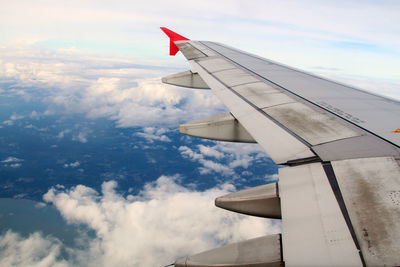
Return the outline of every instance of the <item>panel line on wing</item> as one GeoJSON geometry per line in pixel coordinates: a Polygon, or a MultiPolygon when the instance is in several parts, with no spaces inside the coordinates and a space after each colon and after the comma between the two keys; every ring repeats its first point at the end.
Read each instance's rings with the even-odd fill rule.
{"type": "MultiPolygon", "coordinates": [[[[290,130],[284,125],[265,112],[265,111],[258,107],[240,94],[234,90],[228,85],[219,78],[215,76],[202,66],[203,65],[198,64],[201,68],[209,74],[213,76],[217,81],[223,85],[230,91],[240,98],[245,102],[251,106],[260,113],[276,124],[298,140],[305,145],[310,148],[311,148],[311,144],[299,136],[294,133],[290,130]]],[[[313,154],[315,154],[314,151],[313,154]]]]}
{"type": "MultiPolygon", "coordinates": [[[[313,78],[319,79],[325,81],[349,88],[350,89],[356,90],[370,95],[382,98],[382,96],[369,91],[365,91],[356,87],[352,86],[333,80],[331,80],[327,78],[318,76],[312,73],[307,72],[300,69],[295,68],[272,60],[263,58],[263,57],[251,54],[241,50],[232,48],[235,52],[254,58],[256,58],[260,60],[265,64],[272,65],[281,66],[296,72],[299,73],[304,74],[313,78]]],[[[204,41],[198,41],[198,42],[212,50],[222,56],[226,58],[228,58],[227,57],[223,55],[203,42],[204,41]]],[[[230,48],[221,44],[213,42],[213,44],[214,44],[225,49],[232,49],[230,48]]],[[[398,102],[397,100],[389,97],[385,97],[386,100],[389,100],[394,102],[398,102]]],[[[291,91],[283,87],[281,87],[290,92],[292,92],[291,91]]],[[[254,72],[254,71],[249,70],[249,71],[254,72]]],[[[235,62],[236,64],[241,65],[239,64],[235,62]]],[[[264,78],[266,77],[260,76],[264,78]]],[[[243,68],[247,69],[246,67],[243,68]]]]}
{"type": "Polygon", "coordinates": [[[285,164],[287,161],[304,158],[315,157],[315,153],[310,150],[310,147],[305,144],[297,137],[292,135],[290,131],[286,130],[277,122],[269,118],[253,104],[231,89],[223,82],[214,76],[194,60],[190,62],[195,71],[199,73],[218,97],[228,108],[236,119],[238,119],[260,145],[264,148],[274,161],[276,164],[285,164]]]}
{"type": "Polygon", "coordinates": [[[356,247],[359,251],[359,255],[363,266],[366,266],[364,258],[360,248],[360,245],[357,239],[355,231],[352,223],[341,191],[331,163],[332,162],[324,162],[322,165],[323,168],[327,177],[336,199],[339,205],[339,207],[345,220],[345,222],[350,232],[352,238],[356,247]]]}
{"type": "Polygon", "coordinates": [[[212,72],[215,68],[214,61],[220,66],[227,66],[232,65],[225,60],[221,59],[216,60],[201,60],[197,62],[200,66],[228,89],[247,103],[284,129],[297,139],[303,141],[309,148],[316,145],[327,142],[360,135],[360,133],[346,127],[342,123],[338,122],[336,118],[315,110],[295,100],[273,88],[253,76],[252,73],[248,73],[243,70],[237,68],[233,70],[224,70],[220,72],[212,72]],[[244,86],[249,83],[253,86],[244,86]]]}
{"type": "MultiPolygon", "coordinates": [[[[272,85],[276,86],[282,90],[302,100],[303,101],[321,109],[343,120],[368,133],[397,147],[400,147],[400,146],[394,143],[386,138],[381,136],[366,128],[352,121],[345,117],[343,117],[321,105],[310,100],[296,93],[273,81],[265,77],[246,67],[241,64],[234,61],[228,57],[203,42],[199,42],[202,44],[212,50],[216,53],[230,62],[248,71],[262,80],[272,85]]],[[[297,72],[306,74],[312,77],[316,78],[342,86],[352,89],[375,96],[382,98],[381,96],[368,92],[363,91],[359,89],[333,81],[319,77],[309,73],[301,71],[291,67],[273,62],[270,64],[280,65],[297,72]]],[[[259,59],[267,63],[264,58],[254,56],[239,50],[234,49],[236,52],[255,58],[259,59]]]]}

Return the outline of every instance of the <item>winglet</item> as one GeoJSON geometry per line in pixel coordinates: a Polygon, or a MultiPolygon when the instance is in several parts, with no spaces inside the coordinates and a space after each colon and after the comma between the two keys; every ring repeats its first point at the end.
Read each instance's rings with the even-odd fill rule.
{"type": "Polygon", "coordinates": [[[172,56],[176,55],[176,54],[179,50],[177,46],[176,46],[174,42],[176,41],[185,40],[189,40],[189,39],[178,34],[172,31],[167,28],[163,27],[160,27],[160,28],[170,39],[170,55],[172,56]]]}

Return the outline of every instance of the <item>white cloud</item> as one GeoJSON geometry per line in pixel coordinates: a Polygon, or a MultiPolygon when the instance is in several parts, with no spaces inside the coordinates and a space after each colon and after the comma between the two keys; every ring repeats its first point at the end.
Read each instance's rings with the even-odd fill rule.
{"type": "Polygon", "coordinates": [[[61,245],[60,241],[51,237],[44,237],[38,233],[34,233],[25,239],[18,234],[8,231],[0,237],[0,266],[53,266],[57,267],[66,266],[70,266],[61,257],[60,249],[61,245]]]}
{"type": "Polygon", "coordinates": [[[195,3],[176,0],[167,2],[154,0],[143,2],[120,1],[123,8],[106,4],[99,5],[94,1],[87,1],[84,6],[80,1],[72,1],[68,7],[56,2],[50,4],[44,1],[40,1],[34,5],[28,1],[22,1],[15,3],[11,3],[7,10],[0,13],[4,17],[3,22],[9,36],[13,32],[19,32],[19,37],[31,42],[46,39],[52,35],[57,37],[75,40],[75,38],[87,40],[89,35],[97,40],[104,40],[104,31],[111,40],[122,41],[123,34],[130,33],[134,36],[126,36],[124,41],[131,44],[135,38],[146,36],[152,38],[149,34],[145,35],[138,30],[155,29],[159,26],[159,21],[166,21],[169,26],[178,26],[190,33],[198,35],[207,33],[211,34],[210,28],[219,29],[226,36],[230,36],[225,30],[247,26],[247,33],[254,34],[258,31],[248,26],[256,27],[261,24],[280,31],[297,32],[324,36],[335,34],[344,37],[349,36],[370,40],[375,38],[370,33],[376,34],[376,39],[384,39],[380,42],[392,40],[399,29],[395,26],[399,19],[396,12],[399,8],[399,4],[395,1],[386,1],[379,4],[373,1],[354,1],[350,3],[333,4],[325,1],[308,0],[301,3],[292,0],[281,2],[259,0],[250,2],[234,1],[229,0],[214,2],[210,0],[195,3]],[[120,27],[128,24],[134,26],[127,28],[120,27]],[[188,18],[187,14],[197,14],[188,18]],[[25,27],[30,27],[31,31],[27,31],[25,27]],[[41,31],[37,31],[37,27],[41,27],[41,31]],[[49,15],[44,18],[43,14],[49,15]]]}
{"type": "Polygon", "coordinates": [[[57,138],[61,139],[64,138],[65,134],[69,133],[70,132],[72,131],[70,129],[66,129],[61,131],[60,131],[57,136],[57,138]]]}
{"type": "Polygon", "coordinates": [[[279,177],[278,174],[276,174],[268,175],[270,174],[266,175],[265,176],[266,181],[278,181],[279,177]]]}
{"type": "Polygon", "coordinates": [[[200,145],[196,147],[198,147],[200,153],[198,153],[186,146],[180,146],[178,149],[183,157],[188,158],[193,161],[197,161],[203,166],[199,168],[200,174],[208,174],[214,172],[219,173],[225,176],[232,175],[236,173],[230,168],[218,162],[205,158],[205,156],[213,156],[218,155],[221,159],[224,155],[210,148],[200,145]],[[203,154],[201,153],[206,152],[203,154]]]}
{"type": "Polygon", "coordinates": [[[183,89],[168,85],[161,84],[160,78],[152,79],[138,80],[138,86],[130,89],[131,94],[126,97],[125,102],[110,108],[115,110],[115,114],[110,117],[117,120],[118,126],[122,127],[141,126],[168,125],[169,126],[178,124],[181,122],[203,118],[224,110],[221,104],[215,96],[210,92],[203,92],[206,90],[195,90],[183,89]]]}
{"type": "Polygon", "coordinates": [[[0,162],[3,163],[8,163],[21,162],[24,160],[22,159],[17,158],[12,156],[11,156],[9,157],[8,157],[0,162]]]}
{"type": "Polygon", "coordinates": [[[11,156],[1,161],[0,162],[4,167],[17,168],[21,167],[24,160],[11,156]]]}
{"type": "MultiPolygon", "coordinates": [[[[202,192],[190,190],[178,184],[179,176],[162,176],[154,182],[147,184],[139,194],[123,197],[115,192],[117,184],[113,181],[103,183],[101,195],[89,187],[81,185],[68,189],[58,186],[49,190],[44,196],[45,201],[53,204],[69,223],[84,224],[94,231],[96,236],[83,248],[78,249],[68,248],[69,260],[73,259],[78,265],[91,266],[162,266],[172,262],[177,258],[221,245],[263,235],[280,232],[280,226],[276,221],[241,215],[223,210],[214,207],[214,198],[226,194],[234,190],[233,185],[224,184],[202,192]]],[[[36,254],[42,255],[51,254],[48,258],[53,259],[60,246],[59,241],[41,237],[40,242],[46,242],[47,246],[37,246],[37,251],[17,251],[26,257],[26,261],[32,258],[41,259],[36,254]]],[[[27,241],[18,237],[14,242],[18,244],[27,241]]],[[[13,255],[12,249],[16,245],[9,245],[8,252],[13,255]]]]}
{"type": "Polygon", "coordinates": [[[3,124],[10,126],[14,124],[15,123],[11,120],[6,120],[2,122],[4,123],[3,124]]]}
{"type": "Polygon", "coordinates": [[[202,159],[198,161],[204,166],[200,168],[200,173],[203,174],[207,174],[211,171],[222,174],[222,175],[227,176],[231,176],[235,174],[234,170],[231,168],[220,163],[212,161],[213,160],[210,160],[202,159]]]}
{"type": "Polygon", "coordinates": [[[143,132],[136,132],[136,135],[141,137],[145,138],[148,142],[153,143],[153,141],[171,142],[170,138],[167,137],[164,133],[168,132],[169,131],[165,128],[161,128],[157,129],[153,127],[144,127],[143,130],[143,132]]]}
{"type": "Polygon", "coordinates": [[[183,156],[185,156],[193,160],[198,160],[203,159],[203,155],[199,153],[194,152],[193,150],[186,146],[181,146],[180,145],[179,150],[183,156]]]}
{"type": "Polygon", "coordinates": [[[66,168],[71,167],[71,168],[75,168],[79,166],[80,166],[80,162],[78,161],[74,161],[76,162],[66,163],[63,165],[65,169],[66,168]]]}
{"type": "Polygon", "coordinates": [[[12,168],[17,168],[21,167],[22,164],[20,163],[15,163],[7,165],[12,168]]]}
{"type": "Polygon", "coordinates": [[[34,110],[30,113],[29,117],[33,119],[39,119],[41,115],[40,112],[38,112],[34,110]]]}
{"type": "Polygon", "coordinates": [[[216,159],[220,159],[224,157],[225,155],[221,152],[216,149],[214,148],[216,147],[211,147],[202,145],[198,145],[199,150],[203,155],[211,157],[215,157],[216,159]]]}
{"type": "Polygon", "coordinates": [[[87,138],[88,132],[79,132],[78,134],[73,136],[72,139],[74,141],[78,141],[82,143],[87,143],[88,139],[87,138]]]}
{"type": "Polygon", "coordinates": [[[101,194],[88,187],[80,185],[67,189],[60,185],[49,190],[44,196],[45,201],[51,203],[56,207],[67,222],[75,224],[84,224],[96,234],[90,239],[84,232],[78,239],[79,247],[68,247],[59,240],[50,236],[43,236],[39,233],[34,233],[27,237],[23,237],[10,231],[0,236],[0,265],[5,266],[131,266],[143,267],[163,266],[172,262],[178,258],[232,242],[236,242],[255,237],[280,232],[280,225],[277,221],[241,215],[214,207],[214,198],[226,194],[234,190],[233,185],[224,184],[202,192],[190,190],[178,184],[179,176],[168,177],[162,176],[155,181],[146,185],[138,195],[130,195],[124,197],[116,193],[115,189],[117,184],[113,181],[103,183],[101,194]]]}
{"type": "MultiPolygon", "coordinates": [[[[76,53],[79,49],[141,55],[142,59],[148,57],[161,59],[164,65],[168,62],[178,63],[180,59],[168,58],[167,40],[159,30],[159,22],[163,21],[174,30],[192,39],[218,41],[274,59],[284,59],[283,63],[298,64],[305,66],[319,62],[328,67],[340,67],[354,74],[363,74],[378,77],[398,77],[400,40],[399,17],[400,4],[396,1],[359,1],[332,3],[321,0],[308,0],[299,2],[291,0],[278,2],[261,0],[245,2],[241,1],[217,1],[205,0],[200,3],[151,0],[144,2],[122,0],[119,5],[98,4],[94,1],[86,1],[84,6],[80,1],[70,1],[68,7],[56,2],[37,1],[34,5],[26,0],[10,3],[0,15],[3,28],[1,41],[10,41],[14,47],[21,47],[21,44],[34,44],[38,42],[50,46],[57,47],[61,46],[64,53],[76,53]],[[351,49],[351,45],[356,45],[357,49],[351,49]]],[[[49,78],[48,72],[43,72],[40,77],[49,78]]]]}
{"type": "MultiPolygon", "coordinates": [[[[96,56],[89,56],[79,51],[67,51],[46,49],[35,47],[22,47],[0,51],[3,63],[0,67],[0,76],[7,77],[13,79],[17,89],[8,89],[5,94],[16,94],[30,100],[36,94],[31,90],[39,90],[42,95],[48,95],[40,99],[50,106],[42,115],[53,114],[62,107],[64,112],[86,114],[90,118],[108,118],[116,121],[117,127],[132,127],[136,126],[149,127],[174,127],[180,123],[203,118],[220,113],[226,110],[210,90],[196,90],[184,89],[160,83],[160,77],[174,72],[164,67],[156,67],[147,65],[137,66],[138,61],[131,59],[113,59],[96,56]],[[29,92],[24,91],[25,86],[31,88],[29,92]]],[[[348,83],[355,84],[373,91],[399,99],[400,86],[397,81],[379,80],[351,75],[343,75],[344,71],[325,71],[321,74],[339,80],[343,80],[348,83]]],[[[87,137],[84,133],[75,135],[75,140],[85,142],[87,137]]],[[[2,123],[11,126],[14,120],[10,119],[2,123]]],[[[22,116],[14,114],[12,118],[17,118],[22,116]]],[[[39,114],[32,113],[35,117],[39,114]]],[[[321,68],[317,71],[321,73],[321,68]]]]}
{"type": "Polygon", "coordinates": [[[247,169],[254,162],[261,158],[266,157],[266,155],[258,144],[233,143],[225,142],[215,142],[215,144],[211,146],[201,145],[197,145],[195,149],[190,148],[187,146],[180,146],[178,149],[183,157],[199,163],[203,166],[199,168],[200,174],[208,174],[214,172],[219,173],[225,176],[231,176],[234,178],[238,176],[234,169],[239,167],[247,169]],[[216,162],[217,159],[220,162],[216,162]]]}
{"type": "MultiPolygon", "coordinates": [[[[6,77],[13,80],[18,90],[11,89],[6,91],[7,94],[29,95],[30,99],[34,98],[36,94],[35,90],[46,97],[38,99],[49,106],[47,110],[43,115],[54,114],[61,109],[68,113],[84,113],[90,118],[108,118],[116,121],[117,126],[122,127],[165,125],[175,126],[181,122],[198,119],[209,116],[224,110],[223,106],[214,95],[206,90],[190,90],[162,84],[160,77],[174,72],[162,66],[138,65],[138,60],[112,59],[83,55],[79,52],[71,52],[67,53],[59,50],[41,49],[33,47],[25,47],[20,50],[12,49],[0,52],[3,56],[4,64],[0,65],[0,76],[6,77]],[[24,87],[29,87],[29,93],[24,91],[24,87]]],[[[84,140],[77,135],[76,140],[84,140]]],[[[9,120],[4,124],[13,122],[9,120]]]]}
{"type": "Polygon", "coordinates": [[[14,113],[14,115],[13,113],[10,117],[10,121],[11,120],[13,121],[22,119],[25,117],[22,115],[18,115],[14,113]]]}

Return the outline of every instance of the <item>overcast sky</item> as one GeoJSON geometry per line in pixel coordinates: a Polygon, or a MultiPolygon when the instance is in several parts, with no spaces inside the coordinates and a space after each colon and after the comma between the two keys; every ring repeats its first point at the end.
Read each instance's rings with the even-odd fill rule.
{"type": "MultiPolygon", "coordinates": [[[[160,77],[189,67],[183,56],[169,57],[168,39],[158,27],[165,26],[193,40],[217,41],[289,65],[313,72],[381,94],[400,99],[400,1],[190,1],[80,0],[62,1],[26,0],[12,1],[0,0],[0,78],[9,79],[16,86],[9,92],[0,87],[0,94],[16,94],[29,101],[35,89],[47,93],[43,101],[48,107],[45,113],[18,114],[18,111],[0,125],[6,127],[27,116],[45,116],[53,113],[57,107],[63,107],[66,111],[83,113],[89,118],[105,117],[116,122],[117,127],[143,127],[143,131],[136,134],[149,142],[171,142],[166,133],[180,122],[202,118],[225,110],[211,93],[176,88],[161,84],[160,77]]],[[[104,183],[101,193],[83,185],[65,189],[62,185],[50,189],[44,197],[44,202],[54,204],[69,223],[85,223],[97,236],[88,241],[83,236],[84,250],[68,249],[72,262],[67,262],[60,256],[63,246],[60,240],[34,233],[26,239],[11,231],[0,237],[0,263],[5,266],[10,264],[48,266],[88,265],[97,266],[156,266],[172,262],[175,258],[219,245],[265,234],[279,232],[279,223],[225,212],[212,207],[214,198],[235,189],[233,184],[222,183],[204,192],[184,188],[179,184],[180,174],[174,176],[161,176],[145,186],[140,194],[123,197],[115,192],[116,183],[112,181],[104,183]],[[197,216],[192,216],[195,206],[197,216]]],[[[183,158],[200,164],[200,172],[214,172],[223,177],[233,175],[235,166],[248,166],[259,158],[260,148],[253,145],[236,146],[223,143],[192,148],[183,145],[177,147],[183,158]],[[218,159],[233,155],[227,165],[218,164],[218,159]]],[[[9,156],[1,162],[23,165],[23,160],[9,156]]],[[[87,142],[90,137],[81,135],[81,141],[87,142]]],[[[80,163],[72,162],[67,167],[73,167],[80,163]]]]}
{"type": "Polygon", "coordinates": [[[75,48],[87,51],[125,55],[157,62],[168,60],[171,64],[182,61],[181,55],[178,59],[167,59],[168,43],[165,36],[159,31],[159,26],[166,26],[191,39],[217,41],[285,63],[312,70],[329,72],[333,75],[353,75],[390,80],[398,84],[400,69],[400,1],[318,1],[314,0],[296,1],[179,1],[157,1],[153,0],[143,1],[75,1],[26,0],[16,1],[1,0],[0,19],[0,42],[3,46],[7,44],[16,45],[37,44],[53,48],[75,48]]]}

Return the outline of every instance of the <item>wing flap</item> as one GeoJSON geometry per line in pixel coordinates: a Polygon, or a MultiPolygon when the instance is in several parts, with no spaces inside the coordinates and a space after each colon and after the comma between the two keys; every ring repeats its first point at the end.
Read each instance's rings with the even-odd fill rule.
{"type": "Polygon", "coordinates": [[[196,62],[192,62],[192,66],[194,66],[199,74],[215,93],[219,98],[228,108],[236,119],[242,124],[251,135],[266,151],[276,163],[281,164],[291,161],[306,158],[310,158],[315,156],[305,144],[304,144],[285,130],[269,119],[262,113],[240,97],[217,79],[210,74],[198,64],[196,62]]]}
{"type": "Polygon", "coordinates": [[[218,72],[213,73],[215,77],[225,84],[226,86],[231,87],[239,85],[252,83],[260,81],[257,78],[246,72],[245,71],[238,68],[234,68],[234,69],[223,70],[218,72]]]}
{"type": "Polygon", "coordinates": [[[400,158],[399,150],[390,144],[374,136],[370,135],[363,135],[350,138],[343,139],[330,142],[319,145],[313,146],[313,151],[324,161],[333,161],[338,160],[358,158],[379,157],[389,156],[394,157],[400,158]]]}
{"type": "Polygon", "coordinates": [[[282,93],[278,90],[267,84],[262,82],[253,83],[242,85],[232,87],[233,90],[245,98],[250,102],[256,106],[261,109],[264,108],[287,103],[294,102],[294,99],[282,93]]]}
{"type": "Polygon", "coordinates": [[[198,62],[198,64],[199,64],[209,72],[212,73],[225,70],[234,69],[235,69],[235,67],[231,62],[230,64],[227,60],[220,58],[208,58],[207,60],[203,60],[198,62]]]}
{"type": "Polygon", "coordinates": [[[286,266],[323,266],[362,266],[358,252],[328,180],[321,163],[314,163],[299,166],[282,168],[279,169],[279,192],[281,200],[282,218],[282,234],[283,256],[286,266]]]}
{"type": "Polygon", "coordinates": [[[196,49],[200,51],[204,54],[210,57],[210,56],[214,56],[217,55],[214,51],[210,49],[198,42],[194,42],[190,41],[188,42],[196,49]]]}
{"type": "Polygon", "coordinates": [[[191,43],[187,41],[176,41],[175,44],[188,60],[200,58],[205,57],[207,57],[207,55],[202,52],[200,51],[202,50],[197,49],[191,45],[191,43]]]}
{"type": "Polygon", "coordinates": [[[373,158],[353,159],[337,161],[333,161],[332,164],[348,212],[363,255],[366,262],[371,266],[400,266],[400,259],[399,255],[400,249],[400,229],[399,225],[400,219],[400,167],[397,161],[391,157],[373,158]]]}
{"type": "Polygon", "coordinates": [[[303,139],[308,143],[313,146],[323,143],[353,137],[361,135],[360,134],[338,122],[331,116],[318,112],[303,104],[298,102],[293,103],[288,103],[263,109],[266,113],[286,127],[292,132],[303,139]]]}

